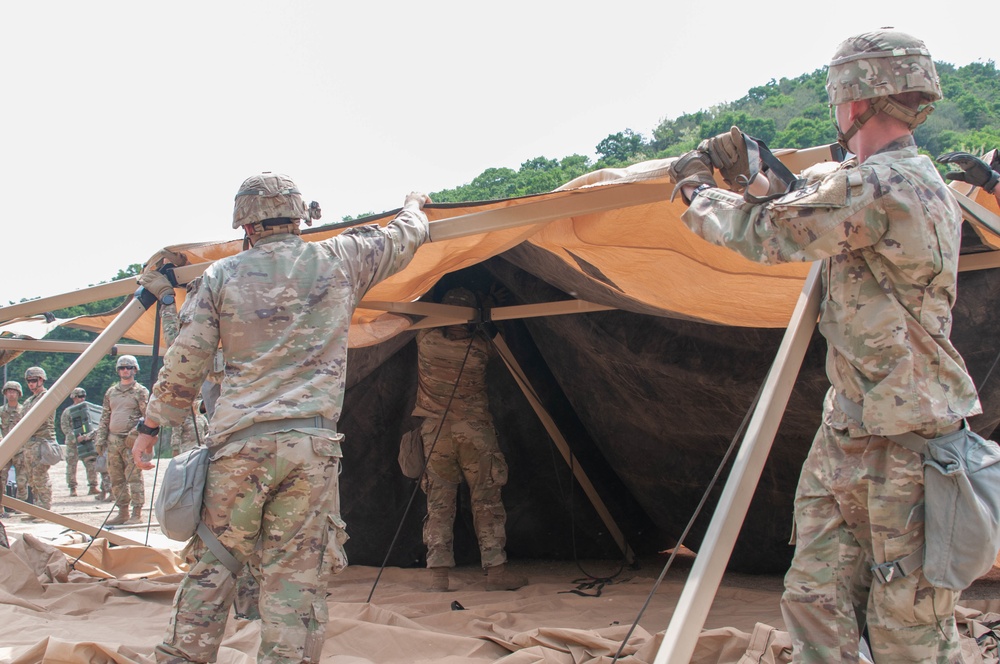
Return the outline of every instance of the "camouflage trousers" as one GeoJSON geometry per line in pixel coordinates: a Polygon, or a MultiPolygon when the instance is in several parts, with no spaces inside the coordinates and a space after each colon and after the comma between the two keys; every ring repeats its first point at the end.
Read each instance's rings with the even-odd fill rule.
{"type": "MultiPolygon", "coordinates": [[[[257,661],[266,664],[320,661],[328,615],[326,589],[332,575],[348,565],[343,546],[347,536],[340,514],[339,483],[340,449],[338,440],[293,431],[269,434],[223,445],[214,455],[208,473],[201,518],[239,562],[248,562],[259,556],[261,643],[257,661]]],[[[157,662],[214,662],[237,591],[237,577],[198,541],[199,558],[182,581],[175,596],[171,620],[163,643],[156,647],[157,662]]]]}
{"type": "Polygon", "coordinates": [[[119,508],[128,507],[130,503],[133,508],[141,508],[144,504],[144,485],[142,471],[136,466],[133,458],[131,445],[126,434],[108,434],[107,439],[107,458],[108,472],[111,482],[112,493],[119,508]]]}
{"type": "Polygon", "coordinates": [[[453,547],[458,487],[464,477],[470,489],[474,527],[480,548],[481,564],[485,568],[506,563],[505,534],[506,513],[501,498],[501,488],[507,483],[508,467],[498,445],[495,431],[491,421],[445,420],[439,436],[437,430],[440,419],[426,418],[421,428],[427,466],[421,485],[427,496],[427,515],[423,528],[423,540],[427,548],[427,567],[453,567],[455,563],[453,547]]]}
{"type": "Polygon", "coordinates": [[[17,492],[16,496],[18,500],[26,501],[28,496],[28,486],[30,485],[32,492],[34,504],[48,510],[51,506],[52,495],[49,474],[50,465],[42,464],[40,454],[40,446],[47,443],[41,440],[29,439],[22,449],[24,468],[24,473],[15,465],[17,477],[17,492]]]}
{"type": "Polygon", "coordinates": [[[203,445],[207,434],[207,422],[203,416],[199,415],[199,420],[196,431],[195,419],[189,414],[184,420],[181,425],[171,427],[170,441],[172,456],[176,456],[197,446],[200,441],[203,445]]]}
{"type": "Polygon", "coordinates": [[[795,554],[786,578],[781,605],[784,621],[793,641],[793,661],[806,664],[858,663],[859,630],[867,623],[872,653],[876,663],[923,662],[943,664],[962,661],[954,612],[959,593],[930,585],[921,569],[883,583],[872,577],[872,565],[899,560],[919,549],[924,543],[923,467],[920,456],[880,436],[852,438],[845,432],[822,425],[803,466],[795,498],[795,554]]]}
{"type": "MultiPolygon", "coordinates": [[[[79,459],[78,450],[78,443],[75,441],[70,441],[68,436],[65,447],[66,459],[66,474],[67,486],[71,489],[77,488],[77,471],[79,459]]],[[[91,457],[83,461],[87,478],[87,482],[90,487],[97,488],[98,482],[96,468],[96,457],[91,457]]]]}
{"type": "Polygon", "coordinates": [[[18,486],[23,482],[25,485],[25,498],[27,494],[27,480],[28,472],[25,454],[22,449],[17,452],[6,466],[0,472],[0,484],[6,486],[9,475],[9,471],[13,468],[15,471],[15,476],[18,486]]]}

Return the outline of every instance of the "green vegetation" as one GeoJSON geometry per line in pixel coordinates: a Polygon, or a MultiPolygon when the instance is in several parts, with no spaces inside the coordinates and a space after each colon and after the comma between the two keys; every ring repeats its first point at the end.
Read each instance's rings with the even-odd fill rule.
{"type": "MultiPolygon", "coordinates": [[[[701,140],[725,131],[734,125],[773,148],[803,148],[835,142],[836,134],[831,120],[825,87],[826,67],[793,79],[773,80],[753,88],[741,99],[661,121],[648,137],[629,129],[608,135],[595,148],[598,158],[596,162],[577,154],[558,159],[539,157],[523,162],[518,170],[507,168],[489,168],[467,184],[430,194],[434,202],[455,202],[503,199],[549,191],[585,173],[602,168],[627,166],[640,161],[679,155],[696,147],[701,140]]],[[[945,99],[935,104],[936,110],[914,134],[923,152],[934,156],[954,149],[979,153],[1000,146],[1000,76],[992,60],[959,67],[946,63],[937,63],[945,99]]]]}
{"type": "MultiPolygon", "coordinates": [[[[50,387],[80,355],[73,353],[58,353],[31,351],[20,355],[3,366],[4,380],[15,380],[21,384],[25,399],[31,395],[23,378],[25,370],[32,366],[42,366],[48,377],[45,386],[50,387]]],[[[106,389],[118,380],[115,365],[116,357],[106,356],[100,360],[80,384],[87,392],[87,401],[101,405],[106,389]]],[[[126,298],[120,297],[50,312],[57,318],[63,319],[109,312],[122,304],[126,298]]],[[[90,342],[96,338],[96,334],[63,326],[55,329],[45,337],[46,341],[67,341],[90,342]]],[[[151,358],[138,358],[141,369],[137,380],[148,387],[151,358]]],[[[142,265],[133,264],[119,271],[112,279],[117,280],[140,274],[142,265]]],[[[61,443],[63,438],[58,419],[62,409],[72,404],[67,398],[57,412],[57,436],[61,443]]]]}

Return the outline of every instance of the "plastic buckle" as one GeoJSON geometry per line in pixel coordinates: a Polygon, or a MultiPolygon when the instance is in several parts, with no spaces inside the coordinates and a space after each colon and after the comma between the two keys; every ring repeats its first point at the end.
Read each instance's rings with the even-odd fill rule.
{"type": "Polygon", "coordinates": [[[899,565],[897,561],[893,561],[875,565],[870,568],[874,575],[881,583],[886,584],[890,582],[898,576],[905,576],[905,573],[899,565]]]}

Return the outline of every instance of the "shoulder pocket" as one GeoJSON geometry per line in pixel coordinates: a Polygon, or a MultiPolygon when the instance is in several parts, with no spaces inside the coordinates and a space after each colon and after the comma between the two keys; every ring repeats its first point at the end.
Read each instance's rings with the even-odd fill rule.
{"type": "Polygon", "coordinates": [[[847,206],[850,201],[852,187],[861,185],[860,173],[854,172],[838,171],[799,190],[792,192],[776,201],[776,205],[795,207],[838,208],[847,206]]]}

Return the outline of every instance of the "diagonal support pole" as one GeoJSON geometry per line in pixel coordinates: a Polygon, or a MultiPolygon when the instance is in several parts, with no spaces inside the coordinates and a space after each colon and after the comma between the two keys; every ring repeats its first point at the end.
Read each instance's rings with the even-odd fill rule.
{"type": "Polygon", "coordinates": [[[123,309],[114,320],[52,385],[39,401],[35,403],[16,425],[0,442],[0,467],[4,467],[29,438],[68,396],[72,389],[76,387],[139,318],[145,310],[137,299],[132,299],[123,309]]]}
{"type": "Polygon", "coordinates": [[[52,511],[16,499],[9,496],[0,496],[2,505],[18,511],[91,536],[95,539],[103,538],[112,544],[124,546],[128,545],[137,546],[143,546],[143,544],[134,540],[52,511]]]}
{"type": "Polygon", "coordinates": [[[800,368],[818,318],[821,296],[821,262],[815,262],[809,273],[764,386],[761,398],[748,426],[746,434],[690,573],[653,664],[687,664],[691,659],[747,512],[800,368]]]}
{"type": "Polygon", "coordinates": [[[567,442],[546,410],[539,400],[502,336],[498,333],[492,340],[504,362],[563,457],[601,519],[620,548],[629,564],[634,562],[635,556],[625,537],[581,466],[576,462],[567,442]]]}

